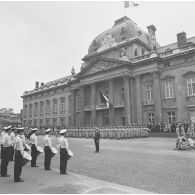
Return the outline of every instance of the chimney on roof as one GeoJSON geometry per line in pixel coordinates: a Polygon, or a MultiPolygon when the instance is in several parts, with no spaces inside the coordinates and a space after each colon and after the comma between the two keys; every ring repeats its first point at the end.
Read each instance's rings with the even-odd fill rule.
{"type": "Polygon", "coordinates": [[[39,88],[39,83],[40,82],[36,81],[35,86],[36,89],[39,88]]]}
{"type": "Polygon", "coordinates": [[[156,51],[156,37],[155,33],[156,31],[156,27],[153,25],[151,25],[147,27],[148,31],[149,41],[149,43],[151,47],[152,51],[156,51]]]}
{"type": "Polygon", "coordinates": [[[41,87],[45,86],[44,85],[43,81],[42,83],[41,81],[41,87]]]}
{"type": "Polygon", "coordinates": [[[186,33],[184,32],[180,32],[182,33],[178,33],[177,36],[177,42],[178,48],[185,46],[187,43],[186,33]]]}

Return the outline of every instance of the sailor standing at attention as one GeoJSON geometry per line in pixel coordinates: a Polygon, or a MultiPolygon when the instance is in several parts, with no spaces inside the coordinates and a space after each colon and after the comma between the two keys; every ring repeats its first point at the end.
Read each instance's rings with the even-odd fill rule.
{"type": "Polygon", "coordinates": [[[52,170],[50,169],[52,154],[52,150],[51,152],[52,146],[52,141],[49,135],[49,134],[51,130],[52,129],[49,129],[45,130],[46,135],[43,137],[43,141],[45,156],[44,162],[44,166],[45,170],[52,170]]]}
{"type": "Polygon", "coordinates": [[[37,151],[38,141],[36,133],[37,129],[38,128],[33,128],[35,129],[31,129],[32,133],[31,137],[30,135],[30,140],[32,145],[31,146],[31,154],[32,158],[31,163],[31,167],[39,167],[36,165],[37,155],[37,151]]]}
{"type": "Polygon", "coordinates": [[[60,174],[68,174],[66,170],[67,166],[68,157],[68,153],[67,151],[69,148],[69,146],[67,138],[65,138],[65,135],[66,129],[64,129],[60,131],[60,136],[58,140],[60,147],[60,174]]]}
{"type": "Polygon", "coordinates": [[[13,143],[9,134],[11,133],[11,126],[7,126],[9,127],[5,127],[5,132],[2,138],[2,153],[1,168],[1,177],[7,177],[11,176],[7,174],[7,169],[10,159],[10,150],[11,152],[10,148],[12,144],[13,143]]]}
{"type": "Polygon", "coordinates": [[[2,152],[3,148],[2,141],[3,136],[5,133],[5,128],[3,127],[0,135],[0,139],[1,151],[1,159],[2,157],[2,152]]]}
{"type": "Polygon", "coordinates": [[[10,148],[10,161],[13,161],[14,152],[14,148],[15,134],[15,128],[10,129],[12,130],[10,134],[11,139],[12,143],[12,144],[10,148]]]}
{"type": "Polygon", "coordinates": [[[24,147],[23,143],[22,136],[24,133],[24,128],[17,128],[17,136],[16,134],[14,149],[15,147],[15,153],[14,170],[14,181],[17,182],[22,182],[25,181],[21,179],[20,176],[22,172],[23,163],[24,151],[24,147]]]}

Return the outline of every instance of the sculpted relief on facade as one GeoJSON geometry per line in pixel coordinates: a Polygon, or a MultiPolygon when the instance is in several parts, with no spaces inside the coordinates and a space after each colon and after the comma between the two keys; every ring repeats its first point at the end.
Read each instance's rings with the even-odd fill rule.
{"type": "Polygon", "coordinates": [[[87,75],[97,72],[113,68],[114,67],[119,66],[117,63],[104,61],[101,61],[97,63],[90,68],[89,69],[86,73],[86,75],[87,75]]]}
{"type": "Polygon", "coordinates": [[[114,37],[113,38],[112,34],[108,33],[104,38],[101,43],[101,46],[98,50],[98,52],[102,51],[111,47],[113,47],[117,45],[117,44],[114,37]]]}

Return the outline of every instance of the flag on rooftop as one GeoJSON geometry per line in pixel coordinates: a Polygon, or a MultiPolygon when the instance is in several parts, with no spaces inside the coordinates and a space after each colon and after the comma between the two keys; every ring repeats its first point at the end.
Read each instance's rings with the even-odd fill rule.
{"type": "Polygon", "coordinates": [[[136,7],[140,4],[130,1],[124,1],[124,8],[132,7],[136,7]]]}

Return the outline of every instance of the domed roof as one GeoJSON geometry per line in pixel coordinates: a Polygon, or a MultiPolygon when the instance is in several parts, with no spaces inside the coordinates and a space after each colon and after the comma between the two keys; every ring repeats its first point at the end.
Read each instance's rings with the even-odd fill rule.
{"type": "Polygon", "coordinates": [[[139,38],[148,45],[149,45],[149,41],[148,36],[145,32],[138,27],[136,23],[131,20],[127,17],[125,16],[115,21],[115,23],[113,27],[105,31],[99,35],[94,39],[90,45],[88,50],[88,54],[90,54],[94,52],[99,52],[111,47],[113,47],[119,44],[123,43],[136,37],[139,38]]]}

